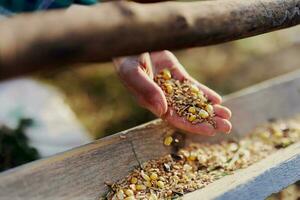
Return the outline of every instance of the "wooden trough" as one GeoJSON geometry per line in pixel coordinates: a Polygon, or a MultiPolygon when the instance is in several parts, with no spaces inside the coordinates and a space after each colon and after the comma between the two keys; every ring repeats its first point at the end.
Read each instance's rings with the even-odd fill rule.
{"type": "MultiPolygon", "coordinates": [[[[214,44],[242,38],[296,25],[300,23],[300,0],[243,0],[229,0],[227,1],[214,1],[187,3],[168,3],[143,6],[132,3],[113,3],[87,9],[81,9],[70,12],[58,11],[21,16],[0,22],[0,79],[11,77],[43,69],[58,68],[64,65],[82,62],[107,61],[116,56],[130,55],[152,50],[174,49],[214,44]],[[116,40],[120,35],[121,30],[123,40],[116,40]],[[53,29],[45,29],[45,24],[53,29]]],[[[225,103],[233,112],[233,132],[230,136],[221,134],[211,138],[190,135],[176,132],[159,119],[140,126],[113,135],[75,149],[10,170],[0,174],[0,199],[7,200],[27,199],[32,200],[49,199],[68,200],[91,200],[98,199],[108,191],[104,181],[116,181],[126,175],[140,163],[170,153],[173,149],[165,147],[162,143],[165,133],[171,131],[179,135],[186,146],[192,141],[207,142],[216,142],[227,139],[242,137],[255,127],[273,118],[287,118],[300,113],[300,71],[263,83],[225,97],[225,103]]],[[[216,181],[204,188],[185,195],[182,199],[226,199],[245,200],[262,199],[300,179],[300,143],[296,143],[275,153],[255,164],[216,181]]]]}
{"type": "MultiPolygon", "coordinates": [[[[116,134],[75,149],[4,172],[0,176],[0,199],[62,199],[83,200],[96,199],[105,194],[108,188],[103,182],[107,181],[115,181],[123,177],[141,162],[161,156],[171,152],[171,148],[165,147],[162,143],[165,132],[173,130],[160,120],[155,120],[146,124],[116,134]]],[[[291,117],[300,113],[300,71],[265,82],[225,97],[225,103],[233,112],[233,133],[229,136],[221,134],[211,138],[182,134],[182,140],[187,144],[192,141],[205,142],[203,141],[215,142],[233,137],[238,138],[245,135],[256,126],[267,121],[271,118],[282,118],[291,117]]],[[[197,191],[185,195],[183,199],[256,199],[262,199],[276,192],[300,179],[300,143],[296,143],[271,155],[267,158],[245,169],[239,170],[233,174],[220,179],[197,191]]]]}

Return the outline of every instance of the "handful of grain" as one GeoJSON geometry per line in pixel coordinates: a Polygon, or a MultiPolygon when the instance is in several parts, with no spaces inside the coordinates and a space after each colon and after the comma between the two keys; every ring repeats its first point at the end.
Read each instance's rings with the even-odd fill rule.
{"type": "Polygon", "coordinates": [[[214,111],[213,107],[205,94],[194,84],[190,81],[187,80],[181,81],[173,79],[171,72],[167,69],[163,69],[160,73],[156,75],[154,79],[157,84],[161,87],[165,94],[167,100],[168,106],[173,108],[180,117],[183,117],[193,124],[201,123],[203,122],[207,122],[215,127],[216,125],[213,119],[214,115],[214,111]]]}
{"type": "Polygon", "coordinates": [[[110,185],[112,190],[107,194],[106,199],[113,200],[130,200],[147,199],[151,200],[164,199],[177,199],[184,194],[204,187],[210,183],[224,176],[231,174],[236,170],[247,167],[256,162],[266,157],[280,148],[284,148],[292,144],[300,141],[300,117],[289,120],[278,121],[259,127],[246,137],[238,141],[223,141],[217,144],[199,143],[192,144],[180,150],[175,154],[167,155],[155,160],[148,161],[142,164],[141,168],[135,169],[126,177],[114,184],[110,185]]]}

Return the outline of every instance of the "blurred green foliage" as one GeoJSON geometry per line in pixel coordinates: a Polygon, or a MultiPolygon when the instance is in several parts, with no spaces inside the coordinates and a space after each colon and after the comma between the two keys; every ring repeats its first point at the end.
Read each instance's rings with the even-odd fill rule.
{"type": "Polygon", "coordinates": [[[15,167],[40,158],[40,157],[36,149],[30,146],[28,142],[29,142],[27,137],[25,133],[26,128],[32,125],[33,121],[30,119],[21,119],[16,129],[12,129],[5,126],[0,126],[0,172],[10,168],[15,167]]]}

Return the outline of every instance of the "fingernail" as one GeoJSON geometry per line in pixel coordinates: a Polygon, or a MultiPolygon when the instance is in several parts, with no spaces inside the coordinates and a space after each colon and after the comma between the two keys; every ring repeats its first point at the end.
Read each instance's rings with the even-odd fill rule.
{"type": "Polygon", "coordinates": [[[154,109],[155,111],[154,112],[158,117],[162,117],[164,113],[163,105],[159,102],[155,102],[154,104],[155,108],[154,109]]]}

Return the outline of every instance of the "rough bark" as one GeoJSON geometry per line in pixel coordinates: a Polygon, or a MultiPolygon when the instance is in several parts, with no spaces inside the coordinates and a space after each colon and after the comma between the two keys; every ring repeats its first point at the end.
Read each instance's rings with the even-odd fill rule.
{"type": "Polygon", "coordinates": [[[212,1],[181,3],[177,2],[170,2],[151,4],[141,4],[130,2],[112,2],[104,3],[100,6],[72,9],[68,11],[54,11],[43,13],[21,15],[0,23],[0,78],[6,78],[38,70],[56,68],[70,64],[85,62],[98,62],[109,61],[112,57],[136,54],[147,51],[152,51],[166,49],[176,49],[215,44],[247,37],[296,25],[300,23],[300,0],[229,0],[225,1],[212,1]]]}

